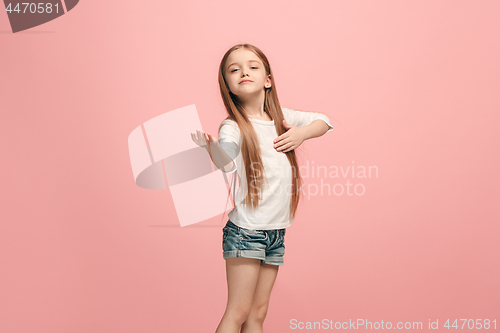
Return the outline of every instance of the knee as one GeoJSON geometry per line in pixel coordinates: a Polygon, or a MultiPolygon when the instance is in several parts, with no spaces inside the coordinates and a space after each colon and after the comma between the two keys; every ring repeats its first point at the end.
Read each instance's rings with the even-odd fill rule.
{"type": "Polygon", "coordinates": [[[228,313],[228,317],[230,317],[232,321],[239,325],[242,325],[248,318],[251,312],[251,308],[248,306],[240,306],[242,307],[237,307],[233,309],[228,313]]]}
{"type": "Polygon", "coordinates": [[[263,323],[266,317],[268,309],[268,304],[263,304],[259,305],[254,305],[251,310],[248,319],[255,322],[259,323],[263,323]]]}

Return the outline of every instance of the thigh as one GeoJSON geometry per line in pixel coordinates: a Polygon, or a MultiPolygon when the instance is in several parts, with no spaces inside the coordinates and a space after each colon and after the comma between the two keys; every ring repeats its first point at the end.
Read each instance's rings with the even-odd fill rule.
{"type": "Polygon", "coordinates": [[[232,257],[226,259],[226,268],[228,291],[228,299],[227,310],[240,310],[249,311],[251,307],[261,268],[261,264],[259,259],[254,259],[242,257],[232,257]]]}
{"type": "Polygon", "coordinates": [[[279,266],[262,263],[261,266],[253,300],[253,307],[259,307],[266,306],[269,301],[271,292],[275,282],[278,272],[279,266]]]}

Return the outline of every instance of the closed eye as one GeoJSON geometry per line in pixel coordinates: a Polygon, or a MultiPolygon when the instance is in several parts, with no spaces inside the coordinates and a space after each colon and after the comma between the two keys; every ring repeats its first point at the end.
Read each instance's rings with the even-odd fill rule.
{"type": "MultiPolygon", "coordinates": [[[[231,71],[231,73],[236,71],[237,70],[239,69],[235,69],[231,71]]],[[[258,69],[258,67],[250,67],[253,69],[258,69]]]]}

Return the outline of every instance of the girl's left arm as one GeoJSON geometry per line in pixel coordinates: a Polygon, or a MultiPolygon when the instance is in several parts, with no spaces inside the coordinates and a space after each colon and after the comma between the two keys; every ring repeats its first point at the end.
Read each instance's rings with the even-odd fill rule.
{"type": "Polygon", "coordinates": [[[318,119],[307,125],[299,128],[302,133],[304,140],[305,140],[321,136],[323,135],[329,130],[330,126],[323,120],[318,119]]]}

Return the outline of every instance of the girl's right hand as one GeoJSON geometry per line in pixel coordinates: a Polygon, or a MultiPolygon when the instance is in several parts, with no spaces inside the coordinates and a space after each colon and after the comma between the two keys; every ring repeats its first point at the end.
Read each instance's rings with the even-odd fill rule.
{"type": "Polygon", "coordinates": [[[210,144],[206,144],[209,142],[218,142],[218,140],[213,137],[210,133],[204,133],[203,131],[197,130],[196,132],[192,132],[191,135],[193,141],[199,146],[208,150],[209,154],[211,154],[210,144]]]}

